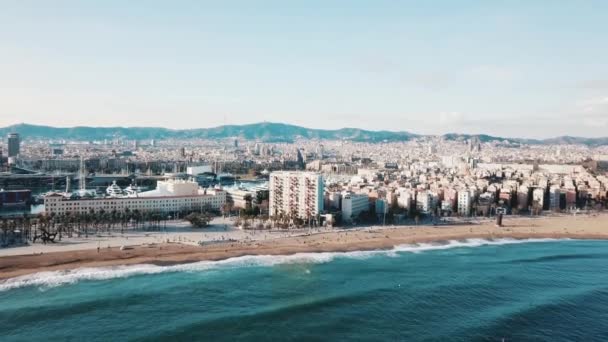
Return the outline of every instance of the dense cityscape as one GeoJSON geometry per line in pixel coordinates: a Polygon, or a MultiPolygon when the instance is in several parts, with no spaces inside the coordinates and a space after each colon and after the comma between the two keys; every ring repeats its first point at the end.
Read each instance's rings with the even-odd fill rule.
{"type": "Polygon", "coordinates": [[[237,215],[243,217],[234,223],[245,228],[281,228],[312,226],[347,226],[365,224],[441,223],[443,218],[462,219],[500,215],[545,215],[596,211],[606,208],[608,185],[608,146],[526,144],[495,140],[483,141],[477,136],[453,140],[437,137],[421,137],[402,142],[369,143],[344,140],[313,140],[294,137],[294,143],[253,141],[237,137],[215,140],[132,140],[121,138],[110,141],[69,141],[61,139],[46,140],[10,133],[3,142],[0,166],[2,217],[14,217],[31,212],[30,207],[36,207],[39,215],[91,214],[98,213],[152,212],[170,218],[186,217],[190,212],[204,212],[210,215],[237,215]],[[258,224],[254,227],[246,219],[258,218],[258,224]]]}
{"type": "Polygon", "coordinates": [[[45,341],[172,341],[383,341],[608,342],[608,0],[462,1],[237,0],[224,1],[0,0],[0,342],[45,341]]]}

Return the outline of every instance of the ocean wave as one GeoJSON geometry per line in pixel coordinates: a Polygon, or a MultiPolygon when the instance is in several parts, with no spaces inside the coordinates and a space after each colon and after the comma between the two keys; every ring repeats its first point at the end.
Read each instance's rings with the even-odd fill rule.
{"type": "MultiPolygon", "coordinates": [[[[460,240],[449,240],[445,242],[427,243],[422,243],[411,245],[399,245],[394,248],[395,251],[406,252],[411,252],[415,253],[433,250],[440,250],[456,248],[477,247],[488,245],[504,245],[524,243],[557,241],[558,239],[545,238],[531,239],[516,239],[510,238],[492,239],[470,238],[472,239],[460,240]]],[[[564,241],[568,239],[560,239],[564,241]]]]}
{"type": "Polygon", "coordinates": [[[506,238],[494,240],[480,239],[452,240],[441,242],[398,245],[391,249],[381,250],[338,252],[299,253],[288,255],[255,255],[236,257],[218,261],[203,261],[185,264],[166,266],[161,266],[149,264],[144,264],[104,267],[86,267],[68,270],[41,272],[8,279],[0,282],[0,292],[28,286],[49,287],[71,284],[81,281],[92,280],[103,280],[128,277],[138,275],[146,275],[170,272],[197,272],[220,268],[228,268],[252,266],[273,266],[283,264],[300,264],[304,263],[315,264],[327,263],[337,258],[365,259],[377,255],[383,255],[395,257],[400,253],[419,253],[427,251],[451,249],[456,248],[469,248],[487,245],[502,245],[523,243],[556,241],[556,239],[515,239],[506,238]]]}

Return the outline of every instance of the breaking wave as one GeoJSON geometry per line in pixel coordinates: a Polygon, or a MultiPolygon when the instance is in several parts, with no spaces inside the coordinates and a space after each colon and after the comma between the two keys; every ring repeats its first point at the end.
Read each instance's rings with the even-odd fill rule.
{"type": "Polygon", "coordinates": [[[144,264],[104,267],[87,267],[68,270],[41,272],[8,279],[0,282],[0,291],[5,291],[22,287],[32,286],[51,287],[70,284],[85,280],[103,280],[141,275],[156,274],[170,272],[197,272],[221,268],[230,268],[252,266],[272,266],[276,265],[301,263],[318,264],[330,262],[336,258],[346,258],[363,259],[378,255],[396,256],[400,253],[419,253],[427,251],[477,247],[487,245],[503,245],[523,243],[556,241],[556,239],[512,239],[506,238],[493,240],[483,239],[452,240],[441,242],[398,245],[391,249],[381,250],[338,252],[299,253],[288,255],[255,255],[236,257],[218,261],[205,261],[167,266],[161,266],[150,264],[144,264]]]}

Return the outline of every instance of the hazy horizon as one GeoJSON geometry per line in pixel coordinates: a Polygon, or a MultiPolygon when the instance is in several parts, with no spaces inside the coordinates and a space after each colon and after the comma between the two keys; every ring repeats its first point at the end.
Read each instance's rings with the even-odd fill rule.
{"type": "MultiPolygon", "coordinates": [[[[374,130],[358,127],[352,127],[346,126],[338,128],[330,128],[332,129],[313,127],[283,122],[275,122],[264,121],[260,122],[254,122],[239,124],[227,124],[227,126],[241,126],[261,124],[273,124],[298,126],[306,129],[321,130],[359,129],[375,132],[385,131],[397,133],[404,132],[422,136],[440,136],[449,134],[472,135],[487,135],[499,138],[516,139],[522,139],[539,140],[564,137],[567,136],[579,138],[594,139],[608,138],[608,134],[596,136],[597,137],[567,135],[553,136],[542,138],[534,138],[523,136],[517,136],[495,135],[483,133],[470,133],[453,131],[435,134],[431,133],[425,134],[406,129],[402,130],[382,129],[384,130],[374,130]]],[[[172,128],[157,126],[127,126],[105,125],[92,126],[90,125],[66,126],[47,125],[22,122],[5,126],[0,126],[0,129],[20,125],[42,126],[54,128],[69,129],[78,127],[95,128],[114,128],[137,129],[166,129],[178,131],[186,130],[207,129],[211,129],[220,127],[225,125],[210,126],[206,127],[172,128]]]]}
{"type": "Polygon", "coordinates": [[[419,134],[463,133],[525,138],[547,138],[559,136],[604,137],[608,124],[608,48],[605,43],[608,2],[596,0],[584,4],[547,1],[498,3],[478,0],[425,3],[410,1],[395,2],[311,1],[304,3],[229,1],[219,3],[206,1],[149,2],[143,5],[112,0],[99,3],[62,0],[51,3],[25,0],[4,5],[0,15],[0,127],[24,122],[59,127],[88,126],[162,127],[176,129],[201,128],[262,122],[279,122],[320,129],[359,128],[369,130],[406,131],[419,134]]]}

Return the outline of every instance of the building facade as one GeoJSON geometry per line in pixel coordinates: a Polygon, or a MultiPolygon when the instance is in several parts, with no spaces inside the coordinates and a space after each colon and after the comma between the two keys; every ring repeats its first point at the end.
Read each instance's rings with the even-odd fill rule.
{"type": "Polygon", "coordinates": [[[360,213],[363,212],[369,211],[369,200],[367,195],[364,194],[346,193],[342,195],[342,208],[341,208],[343,219],[348,222],[352,221],[352,220],[357,218],[360,213]]]}
{"type": "Polygon", "coordinates": [[[422,191],[417,194],[416,199],[416,207],[419,213],[424,214],[430,214],[432,210],[432,194],[428,191],[422,191]]]}
{"type": "Polygon", "coordinates": [[[555,211],[561,210],[560,209],[560,201],[561,191],[560,186],[556,185],[552,185],[550,188],[549,193],[549,204],[550,210],[555,211]]]}
{"type": "Polygon", "coordinates": [[[20,137],[18,133],[10,133],[8,136],[8,157],[17,157],[20,153],[20,137]]]}
{"type": "Polygon", "coordinates": [[[269,216],[281,216],[296,217],[302,219],[308,219],[313,218],[322,213],[324,209],[324,183],[322,175],[314,172],[293,172],[282,171],[271,173],[269,183],[269,216]]]}
{"type": "Polygon", "coordinates": [[[44,196],[45,212],[58,214],[73,213],[87,213],[93,211],[98,212],[102,210],[108,212],[115,211],[122,212],[130,210],[162,212],[199,211],[209,208],[219,210],[226,201],[226,193],[221,190],[212,190],[200,189],[197,183],[184,181],[159,181],[156,190],[140,193],[135,196],[88,198],[72,199],[60,193],[54,193],[44,196]]]}
{"type": "Polygon", "coordinates": [[[227,201],[231,203],[234,208],[240,208],[244,209],[247,208],[248,202],[249,197],[251,204],[255,198],[255,194],[254,192],[238,189],[226,189],[227,201]]]}
{"type": "Polygon", "coordinates": [[[458,214],[461,216],[469,216],[471,212],[471,203],[472,203],[470,191],[464,190],[462,191],[458,191],[458,202],[457,200],[458,214]]]}

